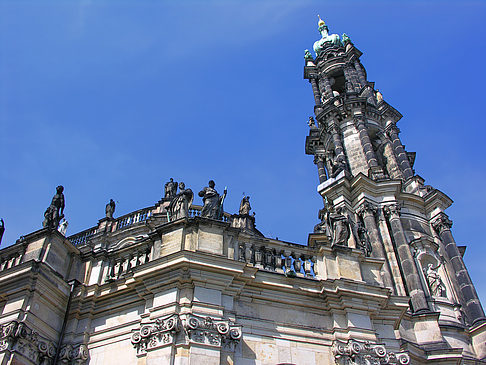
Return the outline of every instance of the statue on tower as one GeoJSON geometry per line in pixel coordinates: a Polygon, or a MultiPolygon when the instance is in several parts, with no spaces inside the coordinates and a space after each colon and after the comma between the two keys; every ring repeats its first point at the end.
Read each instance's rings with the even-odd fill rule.
{"type": "Polygon", "coordinates": [[[248,196],[244,196],[240,204],[239,213],[241,215],[249,215],[251,208],[249,200],[251,198],[248,196]]]}
{"type": "Polygon", "coordinates": [[[116,205],[114,200],[112,199],[111,198],[108,204],[107,203],[105,208],[106,218],[109,219],[113,219],[113,215],[115,211],[116,205]]]}
{"type": "Polygon", "coordinates": [[[318,57],[324,49],[330,46],[335,46],[344,47],[338,34],[329,34],[329,30],[327,26],[323,20],[319,16],[318,29],[322,36],[322,38],[314,43],[313,48],[318,57]]]}
{"type": "Polygon", "coordinates": [[[63,212],[65,207],[65,201],[63,193],[64,188],[61,185],[56,187],[56,193],[52,199],[51,204],[46,210],[44,214],[45,218],[43,222],[43,227],[45,227],[53,229],[57,229],[60,221],[64,216],[63,212]]]}
{"type": "Polygon", "coordinates": [[[170,198],[171,199],[175,197],[177,192],[177,182],[174,182],[173,178],[170,178],[170,181],[166,183],[164,187],[165,193],[164,197],[166,198],[170,198]]]}
{"type": "Polygon", "coordinates": [[[179,182],[179,192],[171,201],[167,209],[169,221],[173,221],[178,219],[183,218],[189,217],[189,209],[192,203],[193,199],[193,193],[191,189],[186,189],[184,182],[179,182]]]}
{"type": "Polygon", "coordinates": [[[208,187],[204,187],[198,194],[199,196],[203,198],[203,207],[201,213],[201,217],[216,219],[221,219],[223,211],[222,206],[224,199],[226,195],[226,188],[222,197],[215,189],[215,183],[212,179],[208,183],[208,187]]]}

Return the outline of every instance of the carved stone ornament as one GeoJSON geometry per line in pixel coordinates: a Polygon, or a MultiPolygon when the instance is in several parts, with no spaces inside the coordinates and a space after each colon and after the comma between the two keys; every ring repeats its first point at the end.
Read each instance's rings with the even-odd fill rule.
{"type": "Polygon", "coordinates": [[[154,322],[142,324],[139,330],[133,331],[131,341],[138,354],[143,354],[151,350],[175,343],[178,335],[183,330],[184,336],[179,336],[179,339],[187,344],[191,343],[198,343],[215,346],[226,346],[233,350],[236,343],[238,343],[242,336],[241,326],[229,320],[220,320],[210,317],[203,317],[192,315],[181,315],[175,314],[167,317],[155,320],[154,322]]]}
{"type": "Polygon", "coordinates": [[[384,207],[384,211],[386,215],[387,215],[391,218],[397,218],[400,216],[400,212],[401,208],[400,204],[390,204],[392,205],[387,205],[384,207]]]}
{"type": "Polygon", "coordinates": [[[132,333],[131,342],[137,350],[137,353],[144,353],[150,350],[174,343],[176,335],[180,330],[180,320],[178,315],[172,315],[164,318],[156,319],[155,322],[142,324],[140,330],[137,330],[132,333]]]}
{"type": "Polygon", "coordinates": [[[16,321],[12,321],[0,326],[0,352],[7,351],[19,353],[34,363],[39,364],[49,363],[54,357],[56,352],[54,344],[50,341],[41,337],[38,333],[29,328],[28,326],[21,322],[16,321]]]}
{"type": "Polygon", "coordinates": [[[373,204],[367,201],[364,201],[358,208],[356,212],[359,215],[363,217],[368,215],[372,215],[376,214],[377,210],[377,207],[373,204]]]}
{"type": "Polygon", "coordinates": [[[407,352],[396,353],[387,351],[384,345],[367,342],[362,342],[350,339],[347,343],[335,340],[332,347],[332,351],[337,364],[342,365],[354,364],[359,365],[380,365],[388,364],[393,365],[398,364],[403,365],[410,364],[410,358],[407,352]]]}
{"type": "Polygon", "coordinates": [[[452,222],[445,213],[440,213],[438,217],[431,223],[433,227],[439,234],[443,232],[442,231],[446,230],[450,230],[450,227],[451,229],[453,223],[452,222]]]}
{"type": "Polygon", "coordinates": [[[69,344],[62,346],[59,354],[59,359],[60,363],[67,364],[71,364],[82,365],[86,364],[86,363],[89,358],[89,352],[87,346],[83,344],[79,345],[69,344]]]}
{"type": "Polygon", "coordinates": [[[233,348],[236,343],[241,339],[242,335],[241,326],[236,324],[231,321],[219,320],[209,317],[202,317],[191,315],[185,319],[183,325],[190,342],[202,343],[208,345],[219,346],[224,345],[233,348]]]}

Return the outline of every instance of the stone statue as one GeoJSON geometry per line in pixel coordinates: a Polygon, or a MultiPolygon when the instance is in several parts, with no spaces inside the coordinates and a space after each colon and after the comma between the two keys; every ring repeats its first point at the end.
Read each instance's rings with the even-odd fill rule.
{"type": "Polygon", "coordinates": [[[251,198],[248,196],[244,196],[240,204],[239,213],[241,215],[249,215],[251,208],[249,200],[251,198]]]}
{"type": "Polygon", "coordinates": [[[164,197],[167,198],[171,198],[171,199],[175,197],[177,193],[177,182],[174,182],[173,178],[170,178],[170,181],[166,183],[164,187],[165,193],[164,197]]]}
{"type": "Polygon", "coordinates": [[[0,245],[1,243],[5,229],[4,221],[1,217],[0,220],[0,245]]]}
{"type": "Polygon", "coordinates": [[[178,219],[183,218],[189,217],[189,209],[192,203],[193,199],[193,193],[191,189],[186,189],[184,183],[180,181],[179,186],[179,193],[175,195],[175,196],[171,201],[167,209],[168,214],[169,218],[169,221],[173,221],[178,219]]]}
{"type": "Polygon", "coordinates": [[[65,201],[63,193],[64,188],[61,185],[56,187],[56,193],[52,199],[51,204],[46,210],[44,214],[45,218],[43,222],[43,227],[47,227],[53,229],[57,229],[60,221],[64,216],[63,212],[65,207],[65,201]]]}
{"type": "Polygon", "coordinates": [[[110,199],[110,201],[107,205],[106,203],[105,211],[107,220],[108,219],[113,219],[113,213],[114,215],[116,205],[114,200],[112,199],[110,199]]]}
{"type": "Polygon", "coordinates": [[[341,156],[334,156],[330,155],[329,161],[330,169],[330,177],[334,178],[341,172],[346,169],[346,164],[343,157],[341,156]]]}
{"type": "Polygon", "coordinates": [[[312,62],[313,58],[309,50],[307,49],[305,50],[305,54],[304,56],[305,60],[311,60],[312,62]]]}
{"type": "Polygon", "coordinates": [[[340,207],[336,208],[330,203],[326,208],[326,222],[329,229],[328,235],[330,236],[332,245],[347,246],[350,235],[349,219],[345,214],[345,207],[340,207]]]}
{"type": "Polygon", "coordinates": [[[66,234],[67,229],[69,224],[68,221],[63,218],[60,224],[59,225],[58,230],[61,234],[65,236],[66,234]]]}
{"type": "Polygon", "coordinates": [[[329,35],[329,30],[324,21],[319,17],[318,28],[319,32],[321,33],[322,37],[321,39],[315,42],[313,48],[318,57],[322,51],[326,48],[330,46],[343,46],[343,45],[338,34],[333,34],[329,35]]]}
{"type": "Polygon", "coordinates": [[[383,96],[379,90],[376,90],[376,94],[375,92],[377,102],[379,103],[383,101],[383,96]]]}
{"type": "Polygon", "coordinates": [[[342,42],[344,46],[348,46],[347,45],[352,43],[349,37],[346,33],[343,33],[342,38],[341,37],[342,41],[342,42]]]}
{"type": "Polygon", "coordinates": [[[222,213],[222,203],[227,190],[221,198],[219,194],[214,188],[216,183],[211,179],[208,183],[208,187],[204,187],[198,194],[199,196],[203,198],[203,207],[201,213],[201,217],[216,219],[221,219],[222,213]]]}
{"type": "Polygon", "coordinates": [[[361,222],[358,222],[357,229],[358,236],[360,248],[364,252],[366,257],[370,256],[372,251],[372,247],[368,233],[368,231],[361,222]]]}
{"type": "Polygon", "coordinates": [[[310,116],[307,125],[308,123],[308,126],[312,128],[315,127],[316,127],[314,118],[311,116],[310,116]]]}
{"type": "Polygon", "coordinates": [[[425,270],[425,274],[430,291],[432,296],[445,297],[446,293],[445,287],[440,276],[437,272],[437,270],[440,265],[434,268],[430,262],[425,270]]]}
{"type": "Polygon", "coordinates": [[[326,210],[325,208],[319,210],[318,217],[321,221],[321,222],[314,226],[314,233],[326,233],[327,231],[327,225],[325,220],[326,214],[326,210]]]}

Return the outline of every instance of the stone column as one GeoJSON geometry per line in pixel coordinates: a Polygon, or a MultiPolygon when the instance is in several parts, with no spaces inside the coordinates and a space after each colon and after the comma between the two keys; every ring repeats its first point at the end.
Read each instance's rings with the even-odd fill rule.
{"type": "Polygon", "coordinates": [[[319,77],[319,88],[321,92],[322,95],[323,93],[326,99],[332,98],[333,95],[331,86],[329,78],[325,75],[324,74],[319,77]]]}
{"type": "Polygon", "coordinates": [[[399,166],[402,172],[404,179],[407,180],[414,175],[411,167],[410,162],[401,142],[398,135],[399,131],[398,127],[392,123],[387,127],[385,131],[388,136],[391,140],[392,146],[399,166]]]}
{"type": "Polygon", "coordinates": [[[349,92],[354,92],[356,87],[356,82],[350,69],[350,65],[346,64],[343,69],[344,74],[346,82],[346,91],[349,92]]]}
{"type": "Polygon", "coordinates": [[[388,216],[397,251],[406,285],[411,299],[411,308],[414,313],[427,311],[429,310],[424,292],[420,280],[417,268],[416,266],[402,226],[399,214],[400,214],[400,208],[398,204],[384,206],[385,212],[388,216]]]}
{"type": "Polygon", "coordinates": [[[394,289],[394,285],[391,278],[390,269],[386,254],[384,248],[383,242],[381,240],[375,219],[375,214],[377,210],[376,206],[366,201],[361,205],[360,205],[356,213],[361,216],[363,220],[365,227],[368,232],[369,237],[371,241],[372,249],[371,256],[376,258],[385,259],[384,268],[384,280],[385,286],[389,288],[394,289]]]}
{"type": "Polygon", "coordinates": [[[327,180],[326,168],[325,167],[325,162],[323,154],[317,153],[316,152],[314,159],[314,163],[317,165],[318,171],[319,182],[320,184],[327,180]]]}
{"type": "Polygon", "coordinates": [[[318,87],[317,80],[314,78],[313,78],[309,80],[312,86],[312,88],[314,96],[315,101],[315,105],[321,105],[321,94],[318,87]]]}
{"type": "Polygon", "coordinates": [[[367,84],[366,79],[363,68],[358,60],[357,59],[354,63],[354,64],[361,87],[365,86],[367,84]]]}
{"type": "Polygon", "coordinates": [[[340,160],[345,161],[345,157],[344,150],[340,136],[338,128],[335,123],[336,122],[332,122],[330,123],[329,124],[329,131],[331,134],[334,145],[335,154],[339,161],[340,160]]]}
{"type": "Polygon", "coordinates": [[[456,275],[456,278],[466,303],[466,309],[472,325],[473,324],[486,320],[483,309],[474,286],[466,268],[463,260],[450,230],[452,226],[452,222],[445,213],[440,213],[438,217],[432,222],[432,225],[439,235],[445,247],[445,251],[446,251],[456,275]]]}
{"type": "Polygon", "coordinates": [[[376,158],[370,138],[366,127],[364,117],[356,117],[354,120],[355,125],[359,133],[360,140],[370,172],[372,173],[368,175],[374,179],[383,179],[384,177],[383,171],[379,165],[376,158]]]}

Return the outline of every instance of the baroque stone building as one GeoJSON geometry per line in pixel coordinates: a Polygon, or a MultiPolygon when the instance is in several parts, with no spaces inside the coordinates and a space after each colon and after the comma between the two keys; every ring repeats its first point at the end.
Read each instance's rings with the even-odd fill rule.
{"type": "Polygon", "coordinates": [[[361,53],[346,35],[330,34],[322,19],[318,25],[322,38],[314,44],[315,58],[306,50],[304,76],[311,84],[315,100],[314,117],[309,118],[309,132],[305,144],[306,153],[314,156],[320,183],[317,189],[324,202],[318,223],[305,246],[265,237],[255,227],[255,218],[250,213],[249,199],[243,199],[238,215],[223,212],[224,195],[219,196],[212,182],[198,194],[203,197],[204,206],[193,205],[193,191],[171,180],[166,186],[164,197],[154,205],[114,219],[115,202],[107,203],[106,217],[89,229],[66,238],[57,228],[64,204],[61,186],[45,214],[44,229],[23,236],[15,244],[0,251],[0,364],[241,364],[369,364],[482,363],[486,357],[486,318],[462,258],[465,249],[456,245],[445,209],[453,203],[445,194],[427,184],[412,170],[416,154],[405,150],[396,125],[401,116],[369,82],[360,59],[361,53]]]}

